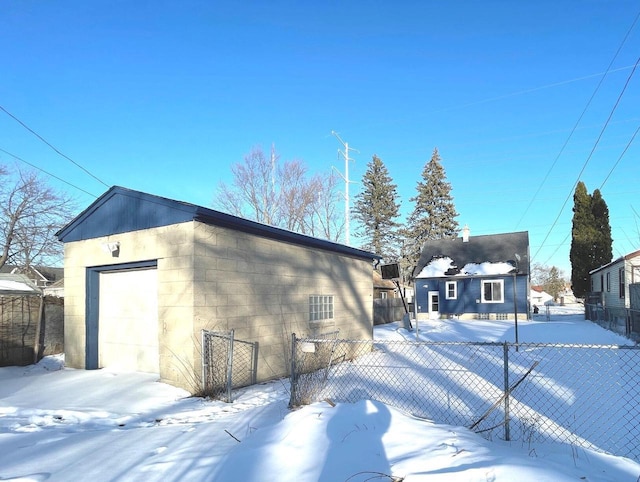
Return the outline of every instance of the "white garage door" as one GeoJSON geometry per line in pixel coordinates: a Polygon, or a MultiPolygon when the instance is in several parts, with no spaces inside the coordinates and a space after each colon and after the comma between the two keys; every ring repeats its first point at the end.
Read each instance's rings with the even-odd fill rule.
{"type": "Polygon", "coordinates": [[[159,373],[157,285],[157,269],[140,269],[100,273],[98,341],[99,366],[121,370],[159,373]]]}

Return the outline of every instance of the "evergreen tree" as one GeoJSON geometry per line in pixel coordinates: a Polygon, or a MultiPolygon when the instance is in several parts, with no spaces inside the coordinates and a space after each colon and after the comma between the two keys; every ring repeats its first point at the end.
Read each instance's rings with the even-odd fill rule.
{"type": "Polygon", "coordinates": [[[593,192],[592,199],[592,212],[594,220],[594,225],[596,237],[594,241],[593,264],[593,269],[607,264],[611,261],[613,256],[612,249],[613,240],[612,240],[608,206],[602,197],[601,192],[597,189],[593,192]]]}
{"type": "Polygon", "coordinates": [[[417,183],[417,195],[409,200],[416,203],[407,221],[407,226],[404,233],[405,237],[404,255],[410,268],[414,267],[419,257],[423,243],[427,240],[447,238],[456,238],[459,226],[455,218],[459,215],[456,211],[451,193],[451,185],[447,180],[445,171],[441,163],[441,159],[437,147],[433,152],[431,159],[425,164],[422,174],[422,180],[417,183]]]}
{"type": "Polygon", "coordinates": [[[570,260],[572,269],[571,276],[572,289],[575,296],[581,298],[590,290],[590,271],[610,262],[612,258],[612,242],[608,208],[598,189],[590,196],[583,182],[579,182],[574,193],[574,202],[572,226],[572,239],[570,251],[570,260]]]}
{"type": "Polygon", "coordinates": [[[572,238],[570,252],[572,290],[576,297],[583,297],[589,289],[589,272],[591,268],[591,262],[590,258],[591,250],[591,244],[594,237],[593,229],[594,223],[593,216],[591,210],[591,199],[583,182],[579,182],[574,193],[574,201],[572,227],[572,238]]]}
{"type": "Polygon", "coordinates": [[[386,167],[381,159],[374,155],[368,165],[362,180],[363,189],[356,197],[354,208],[354,218],[360,222],[360,228],[356,234],[364,239],[363,249],[367,249],[381,256],[388,262],[398,257],[397,244],[398,237],[397,232],[399,225],[396,219],[399,215],[400,204],[398,201],[397,186],[393,183],[386,167]]]}

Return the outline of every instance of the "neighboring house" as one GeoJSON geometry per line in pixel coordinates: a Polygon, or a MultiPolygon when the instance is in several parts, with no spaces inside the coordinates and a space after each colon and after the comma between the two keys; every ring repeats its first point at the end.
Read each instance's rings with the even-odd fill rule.
{"type": "Polygon", "coordinates": [[[0,268],[0,273],[19,274],[25,275],[30,279],[33,284],[39,288],[45,288],[63,279],[63,268],[37,267],[32,266],[28,268],[24,268],[11,265],[6,265],[0,268]]]}
{"type": "Polygon", "coordinates": [[[383,279],[381,273],[375,269],[373,272],[373,299],[383,299],[394,298],[396,297],[397,287],[393,281],[389,279],[383,279]]]}
{"type": "Polygon", "coordinates": [[[349,339],[372,339],[372,310],[373,300],[372,265],[379,257],[366,251],[280,229],[191,204],[119,187],[112,187],[59,232],[56,237],[65,244],[65,365],[76,368],[96,369],[103,367],[159,373],[162,380],[194,391],[193,377],[201,373],[200,344],[202,328],[223,332],[235,330],[235,339],[258,343],[257,380],[262,381],[288,375],[291,335],[317,334],[339,330],[340,336],[349,339]]]}
{"type": "Polygon", "coordinates": [[[529,319],[529,279],[530,269],[528,232],[518,232],[492,235],[470,236],[466,226],[461,238],[426,241],[414,272],[415,306],[417,320],[433,318],[496,319],[513,318],[516,312],[519,319],[529,319]]]}
{"type": "Polygon", "coordinates": [[[407,308],[401,297],[398,287],[395,282],[390,279],[383,279],[382,274],[377,270],[373,270],[373,277],[374,298],[373,303],[373,317],[374,325],[378,325],[388,323],[395,321],[401,320],[407,308]]]}
{"type": "Polygon", "coordinates": [[[636,306],[632,306],[632,296],[638,289],[640,282],[640,249],[617,259],[609,263],[590,272],[591,288],[592,295],[588,298],[593,299],[598,299],[603,306],[609,310],[631,308],[640,309],[640,305],[636,306]]]}
{"type": "Polygon", "coordinates": [[[9,273],[0,273],[0,295],[5,296],[42,296],[42,290],[38,288],[28,276],[23,274],[9,273]]]}
{"type": "Polygon", "coordinates": [[[572,289],[571,282],[566,282],[563,291],[559,294],[560,300],[560,304],[574,304],[579,302],[574,295],[572,289]]]}
{"type": "Polygon", "coordinates": [[[530,292],[530,301],[532,308],[536,305],[539,309],[546,304],[551,303],[554,301],[552,296],[544,291],[544,289],[540,286],[532,286],[530,292]]]}
{"type": "Polygon", "coordinates": [[[43,292],[45,296],[51,296],[59,298],[64,298],[64,278],[63,278],[43,288],[43,292]]]}

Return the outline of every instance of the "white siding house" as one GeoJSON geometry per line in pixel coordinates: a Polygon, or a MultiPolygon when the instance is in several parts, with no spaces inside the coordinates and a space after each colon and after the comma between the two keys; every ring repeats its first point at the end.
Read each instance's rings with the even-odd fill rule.
{"type": "Polygon", "coordinates": [[[604,307],[610,309],[619,309],[630,308],[630,303],[629,284],[640,283],[640,249],[617,259],[609,263],[590,272],[591,288],[591,293],[601,293],[601,299],[604,307]]]}

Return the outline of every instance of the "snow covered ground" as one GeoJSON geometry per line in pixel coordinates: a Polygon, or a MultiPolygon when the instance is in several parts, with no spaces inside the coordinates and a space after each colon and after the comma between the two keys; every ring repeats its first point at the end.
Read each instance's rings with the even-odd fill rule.
{"type": "MultiPolygon", "coordinates": [[[[289,381],[276,381],[240,390],[231,405],[189,397],[185,391],[157,382],[157,375],[102,370],[87,371],[64,368],[63,356],[49,357],[34,366],[0,368],[0,480],[27,481],[240,481],[303,481],[352,482],[401,480],[408,481],[586,481],[637,482],[640,477],[640,463],[569,446],[537,446],[533,452],[520,443],[490,442],[463,427],[440,425],[404,414],[392,407],[371,400],[333,406],[323,401],[292,412],[287,409],[289,381]]],[[[519,323],[519,341],[585,344],[631,344],[631,342],[584,320],[579,307],[555,308],[550,322],[540,315],[533,321],[519,323]]],[[[513,321],[458,321],[454,323],[436,320],[419,324],[419,339],[437,341],[513,341],[513,321]]],[[[375,328],[376,339],[415,339],[416,335],[394,323],[375,328]]]]}

